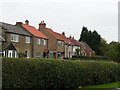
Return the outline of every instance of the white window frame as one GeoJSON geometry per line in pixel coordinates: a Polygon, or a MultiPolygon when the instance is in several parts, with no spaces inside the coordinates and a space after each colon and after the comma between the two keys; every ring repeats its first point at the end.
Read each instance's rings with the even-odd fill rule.
{"type": "Polygon", "coordinates": [[[48,40],[44,39],[44,45],[47,45],[47,41],[48,40]]]}
{"type": "Polygon", "coordinates": [[[64,46],[64,42],[62,41],[61,40],[61,45],[64,46]]]}
{"type": "Polygon", "coordinates": [[[41,39],[39,38],[37,38],[37,45],[41,45],[41,39]]]}
{"type": "Polygon", "coordinates": [[[29,45],[30,41],[30,37],[27,37],[26,35],[25,39],[25,43],[28,43],[29,45]]]}
{"type": "Polygon", "coordinates": [[[58,40],[58,46],[61,46],[61,42],[62,41],[58,40]]]}
{"type": "Polygon", "coordinates": [[[11,41],[15,42],[19,42],[19,35],[15,34],[11,34],[11,41]]]}

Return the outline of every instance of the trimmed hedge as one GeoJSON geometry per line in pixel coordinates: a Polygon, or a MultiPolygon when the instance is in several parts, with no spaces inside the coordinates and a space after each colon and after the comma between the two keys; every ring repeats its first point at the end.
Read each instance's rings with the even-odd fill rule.
{"type": "MultiPolygon", "coordinates": [[[[108,57],[100,56],[72,56],[72,59],[76,60],[80,59],[78,60],[87,60],[85,59],[90,60],[105,60],[110,61],[110,59],[108,57]]],[[[111,60],[111,61],[112,61],[113,60],[111,60]]]]}
{"type": "Polygon", "coordinates": [[[3,68],[2,66],[3,72],[2,74],[3,78],[3,83],[2,81],[3,88],[34,88],[47,89],[51,88],[55,89],[68,88],[77,88],[80,86],[95,85],[109,83],[113,82],[118,81],[118,64],[113,62],[101,61],[92,61],[68,60],[50,60],[30,59],[17,59],[7,58],[3,58],[2,63],[3,61],[3,68]]]}

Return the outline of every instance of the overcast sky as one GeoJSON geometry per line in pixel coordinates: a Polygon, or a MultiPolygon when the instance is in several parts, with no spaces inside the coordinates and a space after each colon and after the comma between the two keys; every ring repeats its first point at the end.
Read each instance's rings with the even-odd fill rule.
{"type": "Polygon", "coordinates": [[[75,37],[78,40],[80,38],[80,34],[83,26],[85,26],[90,30],[95,30],[104,38],[109,42],[114,41],[118,41],[118,1],[120,0],[1,0],[0,3],[0,21],[12,24],[14,24],[17,22],[23,22],[23,24],[25,20],[28,19],[30,23],[30,25],[34,26],[38,29],[38,25],[43,19],[47,25],[48,28],[52,28],[55,31],[61,33],[64,31],[67,37],[68,36],[69,38],[70,35],[75,37]]]}

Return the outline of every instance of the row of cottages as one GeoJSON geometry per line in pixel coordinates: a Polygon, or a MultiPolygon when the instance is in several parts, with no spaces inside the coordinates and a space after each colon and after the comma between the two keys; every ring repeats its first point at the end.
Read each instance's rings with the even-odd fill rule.
{"type": "Polygon", "coordinates": [[[80,54],[89,56],[93,55],[91,53],[93,52],[88,45],[84,42],[79,42],[73,38],[71,37],[66,37],[64,31],[62,34],[55,32],[51,29],[46,27],[46,22],[45,24],[43,20],[39,25],[39,28],[37,29],[34,27],[30,25],[28,20],[26,20],[24,25],[22,22],[16,22],[16,25],[7,24],[7,23],[0,22],[0,27],[1,39],[2,45],[1,43],[0,47],[2,47],[2,51],[0,51],[0,55],[6,57],[13,57],[17,58],[18,57],[35,58],[72,58],[73,55],[76,55],[76,50],[77,48],[81,49],[81,50],[80,54]]]}
{"type": "MultiPolygon", "coordinates": [[[[7,57],[27,57],[25,58],[39,57],[44,58],[42,57],[47,57],[48,51],[47,53],[48,49],[47,51],[48,46],[47,41],[48,43],[48,38],[44,35],[38,30],[34,27],[29,25],[29,23],[26,19],[25,24],[24,24],[20,22],[16,22],[16,25],[7,24],[7,23],[0,22],[0,30],[2,38],[4,38],[5,39],[1,45],[3,48],[5,45],[5,43],[9,43],[9,44],[12,48],[14,45],[14,49],[13,50],[11,49],[2,50],[2,56],[7,57]]],[[[8,46],[7,44],[6,48],[8,46]]]]}
{"type": "Polygon", "coordinates": [[[76,49],[80,49],[79,55],[89,56],[93,56],[91,55],[95,52],[84,42],[80,42],[74,39],[75,38],[70,36],[69,38],[65,36],[65,32],[62,32],[62,34],[58,33],[54,31],[50,28],[47,28],[46,26],[46,22],[45,24],[43,20],[39,25],[39,28],[40,32],[41,32],[46,36],[49,38],[48,42],[49,58],[72,58],[72,56],[76,55],[76,49]]]}

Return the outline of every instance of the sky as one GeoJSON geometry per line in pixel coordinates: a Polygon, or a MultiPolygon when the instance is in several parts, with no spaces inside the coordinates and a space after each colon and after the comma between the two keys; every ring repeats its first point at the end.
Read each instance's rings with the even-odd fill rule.
{"type": "Polygon", "coordinates": [[[24,23],[26,19],[29,20],[29,24],[38,28],[38,25],[43,19],[46,24],[47,28],[50,28],[59,33],[61,33],[64,31],[66,36],[69,37],[70,35],[75,37],[74,38],[78,40],[80,38],[80,34],[84,25],[85,27],[89,28],[87,29],[92,31],[95,30],[101,35],[101,37],[105,39],[108,43],[112,41],[118,41],[118,1],[120,0],[1,0],[0,3],[0,21],[5,22],[10,24],[14,24],[17,22],[22,22],[24,23]]]}

